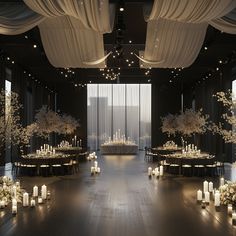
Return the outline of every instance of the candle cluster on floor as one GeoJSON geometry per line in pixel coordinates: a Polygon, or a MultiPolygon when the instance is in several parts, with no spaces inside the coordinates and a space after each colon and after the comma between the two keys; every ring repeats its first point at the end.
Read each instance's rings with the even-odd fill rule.
{"type": "MultiPolygon", "coordinates": [[[[212,199],[217,210],[219,210],[221,205],[222,205],[222,187],[223,187],[225,183],[225,179],[222,177],[221,176],[219,183],[219,189],[213,188],[213,183],[205,180],[203,183],[203,190],[198,189],[200,190],[197,191],[197,202],[201,204],[202,209],[206,208],[210,203],[212,199]]],[[[232,224],[235,225],[236,225],[236,212],[233,208],[233,206],[230,202],[228,205],[227,203],[227,211],[228,215],[232,217],[232,224]]]]}
{"type": "Polygon", "coordinates": [[[29,207],[27,206],[35,207],[37,203],[41,204],[45,201],[50,199],[51,195],[50,191],[47,190],[47,186],[46,185],[42,185],[40,191],[39,190],[38,186],[34,186],[33,189],[31,198],[30,199],[30,194],[22,189],[19,181],[14,182],[9,178],[5,176],[3,176],[0,182],[2,186],[0,188],[0,209],[4,209],[9,205],[7,204],[11,203],[11,206],[12,214],[15,215],[17,214],[18,206],[18,204],[22,204],[23,207],[29,207]],[[40,193],[42,195],[39,195],[39,191],[40,193]]]}
{"type": "Polygon", "coordinates": [[[152,169],[152,167],[148,167],[148,175],[150,179],[152,176],[158,178],[159,176],[163,176],[164,174],[164,169],[162,165],[158,167],[156,167],[152,169]]]}
{"type": "Polygon", "coordinates": [[[91,166],[91,175],[100,174],[101,170],[99,166],[98,168],[98,162],[96,161],[94,161],[94,166],[91,166]]]}
{"type": "Polygon", "coordinates": [[[95,152],[91,153],[90,153],[87,158],[88,161],[91,161],[97,159],[97,156],[95,152]]]}

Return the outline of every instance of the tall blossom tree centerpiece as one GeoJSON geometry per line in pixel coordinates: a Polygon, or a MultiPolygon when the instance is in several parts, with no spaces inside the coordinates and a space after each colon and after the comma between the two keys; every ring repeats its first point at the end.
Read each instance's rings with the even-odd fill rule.
{"type": "Polygon", "coordinates": [[[231,143],[236,144],[236,99],[235,95],[230,91],[232,90],[228,90],[227,92],[220,91],[212,96],[216,98],[217,102],[222,104],[226,112],[221,115],[222,121],[217,124],[212,123],[212,131],[219,134],[223,139],[226,143],[231,143]]]}
{"type": "Polygon", "coordinates": [[[169,114],[165,117],[162,117],[162,124],[161,129],[163,133],[167,133],[169,135],[167,136],[173,135],[180,134],[181,136],[182,145],[184,145],[184,138],[190,137],[194,135],[195,134],[200,134],[205,133],[208,128],[208,120],[209,116],[208,115],[204,115],[202,109],[196,111],[192,109],[186,109],[185,111],[175,115],[169,114]]]}
{"type": "Polygon", "coordinates": [[[27,132],[27,128],[22,125],[21,121],[20,112],[23,107],[21,103],[19,101],[19,96],[16,92],[10,91],[12,92],[8,92],[3,89],[0,92],[0,150],[3,151],[6,147],[9,148],[13,145],[13,146],[17,146],[21,149],[26,145],[29,143],[29,133],[27,132]]]}

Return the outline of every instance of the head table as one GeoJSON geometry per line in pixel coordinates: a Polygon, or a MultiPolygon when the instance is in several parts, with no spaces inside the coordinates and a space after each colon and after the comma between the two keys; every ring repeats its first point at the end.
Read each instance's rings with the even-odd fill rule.
{"type": "Polygon", "coordinates": [[[124,154],[122,155],[131,154],[136,154],[138,151],[138,145],[134,144],[122,144],[116,143],[118,144],[112,143],[114,144],[102,144],[101,147],[101,153],[104,154],[117,154],[119,155],[124,154]]]}

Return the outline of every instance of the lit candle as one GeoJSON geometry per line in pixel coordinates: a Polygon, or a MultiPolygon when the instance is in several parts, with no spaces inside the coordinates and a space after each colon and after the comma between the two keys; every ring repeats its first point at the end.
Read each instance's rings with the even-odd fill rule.
{"type": "Polygon", "coordinates": [[[217,207],[221,206],[220,205],[220,195],[219,191],[216,191],[215,193],[215,197],[214,201],[215,201],[214,205],[217,207]]]}
{"type": "Polygon", "coordinates": [[[0,202],[0,209],[3,209],[5,206],[5,202],[6,201],[2,200],[0,202]]]}
{"type": "Polygon", "coordinates": [[[213,192],[213,183],[211,182],[209,182],[209,192],[213,192]]]}
{"type": "Polygon", "coordinates": [[[98,162],[96,161],[94,161],[94,163],[95,169],[98,165],[98,162]]]}
{"type": "Polygon", "coordinates": [[[97,167],[97,173],[100,173],[101,171],[100,167],[97,167]]]}
{"type": "Polygon", "coordinates": [[[232,204],[228,204],[227,211],[229,215],[232,215],[233,209],[233,208],[232,204]]]}
{"type": "Polygon", "coordinates": [[[97,155],[94,155],[94,158],[97,159],[97,155]]]}
{"type": "Polygon", "coordinates": [[[155,170],[152,170],[152,175],[155,175],[155,170]]]}
{"type": "Polygon", "coordinates": [[[91,169],[91,174],[94,174],[95,170],[95,167],[92,166],[91,169]]]}
{"type": "Polygon", "coordinates": [[[163,176],[164,173],[164,169],[162,165],[160,167],[160,176],[163,176]]]}
{"type": "Polygon", "coordinates": [[[15,184],[17,188],[20,188],[20,182],[18,180],[15,184]]]}
{"type": "Polygon", "coordinates": [[[23,205],[24,207],[29,205],[29,195],[26,191],[23,195],[23,205]]]}
{"type": "Polygon", "coordinates": [[[12,214],[15,214],[13,215],[17,214],[17,205],[12,205],[12,214]]]}
{"type": "Polygon", "coordinates": [[[236,214],[235,210],[232,214],[232,224],[235,225],[236,223],[236,214]]]}
{"type": "Polygon", "coordinates": [[[33,188],[33,197],[37,197],[38,195],[38,188],[39,187],[35,186],[33,188]]]}
{"type": "Polygon", "coordinates": [[[208,191],[204,193],[205,197],[205,201],[207,204],[210,203],[210,193],[208,191]]]}
{"type": "Polygon", "coordinates": [[[41,204],[43,203],[43,201],[42,197],[39,196],[38,199],[38,203],[41,204]]]}
{"type": "Polygon", "coordinates": [[[47,186],[45,185],[44,184],[41,188],[41,195],[43,200],[45,200],[47,197],[47,186]]]}
{"type": "Polygon", "coordinates": [[[208,181],[205,180],[203,183],[203,192],[205,192],[203,193],[208,192],[208,181]]]}
{"type": "Polygon", "coordinates": [[[224,184],[224,178],[222,178],[224,177],[220,178],[220,186],[223,186],[224,184]]]}
{"type": "Polygon", "coordinates": [[[148,167],[148,176],[150,177],[152,174],[152,168],[150,167],[148,167]]]}
{"type": "Polygon", "coordinates": [[[31,198],[30,205],[31,207],[35,207],[36,204],[35,199],[31,198]]]}
{"type": "Polygon", "coordinates": [[[203,191],[199,190],[197,192],[197,201],[202,201],[202,192],[203,191]]]}
{"type": "Polygon", "coordinates": [[[158,177],[159,177],[159,172],[158,168],[155,168],[155,176],[158,177]]]}

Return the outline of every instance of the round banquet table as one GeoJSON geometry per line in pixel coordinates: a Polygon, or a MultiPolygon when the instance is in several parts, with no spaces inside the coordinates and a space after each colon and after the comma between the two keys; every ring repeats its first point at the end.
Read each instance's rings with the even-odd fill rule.
{"type": "Polygon", "coordinates": [[[54,172],[52,171],[53,165],[59,165],[63,166],[63,165],[71,163],[74,159],[75,157],[72,155],[65,154],[61,153],[58,153],[58,154],[54,156],[40,155],[34,154],[22,155],[22,156],[19,161],[20,167],[25,167],[35,166],[36,168],[36,174],[39,175],[40,166],[45,165],[47,165],[49,168],[49,173],[51,174],[54,172]]]}
{"type": "Polygon", "coordinates": [[[122,155],[120,154],[127,155],[136,154],[138,151],[138,145],[132,144],[102,144],[101,147],[101,153],[104,154],[115,154],[122,155]]]}

